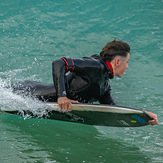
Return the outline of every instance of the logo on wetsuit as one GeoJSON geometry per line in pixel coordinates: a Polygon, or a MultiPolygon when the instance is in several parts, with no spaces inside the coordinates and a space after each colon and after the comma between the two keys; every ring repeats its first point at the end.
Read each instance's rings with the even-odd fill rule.
{"type": "Polygon", "coordinates": [[[63,91],[62,95],[66,95],[66,91],[63,91]]]}

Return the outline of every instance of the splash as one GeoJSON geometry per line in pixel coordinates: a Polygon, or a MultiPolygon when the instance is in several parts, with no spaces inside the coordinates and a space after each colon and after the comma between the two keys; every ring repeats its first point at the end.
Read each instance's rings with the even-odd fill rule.
{"type": "Polygon", "coordinates": [[[48,116],[48,110],[50,109],[49,106],[45,105],[43,102],[36,99],[32,99],[31,97],[22,97],[21,95],[17,95],[12,92],[11,84],[10,80],[6,79],[4,79],[4,80],[0,78],[0,110],[3,111],[18,111],[24,118],[28,118],[31,117],[31,114],[26,113],[25,110],[27,110],[31,112],[33,116],[42,117],[48,116]]]}

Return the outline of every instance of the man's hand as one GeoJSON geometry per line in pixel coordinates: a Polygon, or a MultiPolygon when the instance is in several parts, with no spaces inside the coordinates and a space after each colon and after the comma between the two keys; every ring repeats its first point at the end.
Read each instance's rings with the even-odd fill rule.
{"type": "Polygon", "coordinates": [[[58,98],[57,102],[61,109],[61,112],[63,110],[67,111],[71,111],[72,110],[72,106],[71,103],[80,103],[77,101],[68,99],[67,97],[61,97],[59,98],[58,98]]]}
{"type": "Polygon", "coordinates": [[[145,112],[151,116],[152,118],[153,116],[153,120],[150,120],[149,123],[153,126],[158,124],[158,122],[157,115],[151,112],[145,111],[145,112]]]}

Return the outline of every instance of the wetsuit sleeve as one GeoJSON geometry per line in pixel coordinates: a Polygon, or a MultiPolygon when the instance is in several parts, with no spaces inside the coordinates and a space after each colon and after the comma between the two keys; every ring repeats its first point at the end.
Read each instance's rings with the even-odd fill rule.
{"type": "Polygon", "coordinates": [[[52,71],[54,86],[56,90],[56,92],[57,98],[62,97],[66,97],[66,93],[65,82],[66,78],[65,80],[65,74],[70,71],[72,72],[74,69],[74,64],[72,59],[68,57],[65,58],[63,58],[53,61],[52,64],[52,71]]]}
{"type": "Polygon", "coordinates": [[[112,96],[111,89],[111,85],[109,85],[107,92],[103,95],[101,97],[99,101],[101,104],[105,104],[114,105],[115,107],[116,104],[112,96]]]}

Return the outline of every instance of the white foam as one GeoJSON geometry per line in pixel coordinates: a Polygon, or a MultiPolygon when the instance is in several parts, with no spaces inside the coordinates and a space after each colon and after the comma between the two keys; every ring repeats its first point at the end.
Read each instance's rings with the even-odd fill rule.
{"type": "Polygon", "coordinates": [[[23,110],[28,110],[32,112],[33,114],[39,116],[37,117],[41,117],[48,114],[47,113],[48,106],[43,103],[43,102],[36,99],[32,99],[31,97],[22,97],[21,95],[17,95],[12,92],[10,81],[6,79],[4,80],[3,81],[0,77],[0,110],[3,111],[7,110],[10,111],[18,110],[24,117],[31,117],[29,116],[30,115],[24,114],[23,110]]]}

